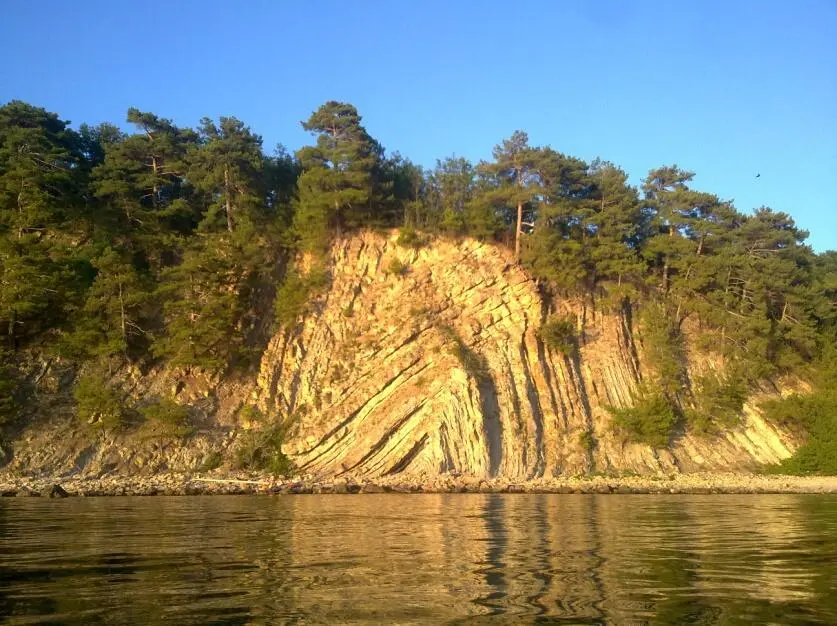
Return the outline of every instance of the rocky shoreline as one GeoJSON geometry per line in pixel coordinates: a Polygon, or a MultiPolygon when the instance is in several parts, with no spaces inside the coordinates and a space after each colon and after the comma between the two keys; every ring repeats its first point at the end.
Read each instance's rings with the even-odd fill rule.
{"type": "Polygon", "coordinates": [[[233,495],[256,494],[275,495],[308,494],[427,493],[546,493],[569,494],[755,494],[778,493],[837,493],[837,476],[812,476],[808,477],[735,473],[711,473],[646,476],[626,475],[607,475],[555,477],[516,482],[501,478],[487,479],[465,476],[445,475],[424,479],[389,477],[371,481],[355,478],[320,479],[309,477],[296,477],[290,480],[250,474],[245,475],[181,474],[170,473],[145,476],[112,475],[99,477],[81,476],[22,476],[0,475],[0,495],[8,497],[133,496],[233,495]]]}

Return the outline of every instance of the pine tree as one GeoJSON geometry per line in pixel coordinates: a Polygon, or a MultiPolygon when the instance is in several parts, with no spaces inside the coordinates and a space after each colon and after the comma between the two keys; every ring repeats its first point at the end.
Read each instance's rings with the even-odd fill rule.
{"type": "Polygon", "coordinates": [[[239,224],[258,224],[264,217],[265,194],[263,184],[264,163],[261,146],[263,141],[240,121],[231,117],[221,117],[218,125],[207,117],[201,121],[200,142],[189,155],[189,179],[204,196],[207,206],[201,226],[204,230],[213,230],[224,224],[230,234],[239,224]]]}
{"type": "Polygon", "coordinates": [[[591,200],[592,212],[587,221],[591,234],[590,258],[595,268],[595,281],[610,281],[621,291],[625,292],[624,288],[639,282],[646,266],[638,254],[646,233],[646,226],[636,190],[627,184],[627,173],[612,164],[597,159],[590,166],[589,177],[595,186],[591,200]]]}
{"type": "Polygon", "coordinates": [[[515,258],[521,260],[521,240],[523,225],[524,209],[527,204],[536,203],[542,190],[537,168],[537,153],[529,147],[527,134],[522,131],[515,131],[509,139],[504,140],[493,149],[494,162],[480,164],[482,173],[492,179],[494,184],[481,196],[488,204],[504,206],[515,215],[508,220],[514,223],[514,240],[515,258]]]}
{"type": "Polygon", "coordinates": [[[306,250],[322,249],[332,233],[340,234],[344,229],[363,225],[375,220],[376,177],[380,172],[383,150],[361,124],[361,117],[353,105],[330,101],[320,107],[302,126],[317,138],[316,145],[303,148],[296,154],[304,170],[299,180],[299,200],[297,208],[296,229],[306,250]]]}
{"type": "Polygon", "coordinates": [[[147,309],[152,298],[148,283],[132,264],[125,254],[108,247],[92,262],[97,272],[95,279],[87,291],[85,304],[79,312],[76,328],[68,340],[72,350],[86,356],[132,356],[140,353],[149,343],[149,332],[145,320],[148,316],[147,309]]]}
{"type": "Polygon", "coordinates": [[[591,183],[587,173],[587,165],[582,161],[559,153],[549,148],[542,148],[532,152],[532,156],[540,183],[540,201],[532,213],[532,232],[523,251],[523,260],[536,276],[552,281],[560,288],[574,291],[584,286],[591,287],[593,269],[588,247],[585,242],[589,235],[590,226],[587,221],[592,211],[589,199],[591,183]]]}
{"type": "Polygon", "coordinates": [[[98,204],[93,221],[97,240],[103,244],[117,243],[143,259],[156,273],[172,261],[181,237],[189,234],[195,227],[198,219],[195,207],[190,204],[190,193],[185,178],[187,170],[186,154],[196,140],[195,132],[174,126],[171,121],[133,108],[128,110],[128,120],[139,129],[140,133],[128,136],[115,136],[111,129],[101,130],[100,147],[93,150],[93,157],[98,159],[97,150],[103,150],[104,158],[92,171],[92,188],[98,204]]]}

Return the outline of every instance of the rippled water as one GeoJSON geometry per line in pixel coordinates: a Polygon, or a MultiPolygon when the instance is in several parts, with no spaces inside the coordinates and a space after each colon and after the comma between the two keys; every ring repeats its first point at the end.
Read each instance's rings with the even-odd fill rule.
{"type": "Polygon", "coordinates": [[[341,623],[515,623],[561,621],[572,623],[837,623],[837,498],[825,496],[382,495],[355,496],[123,498],[49,500],[5,499],[0,504],[0,613],[11,623],[341,623]]]}

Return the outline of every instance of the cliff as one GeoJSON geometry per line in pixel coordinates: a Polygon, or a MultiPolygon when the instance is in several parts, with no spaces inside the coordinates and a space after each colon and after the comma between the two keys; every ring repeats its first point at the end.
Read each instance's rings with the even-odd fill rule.
{"type": "MultiPolygon", "coordinates": [[[[711,438],[681,431],[666,450],[628,442],[614,428],[607,406],[627,407],[640,382],[655,379],[644,358],[642,338],[628,311],[606,312],[592,302],[544,299],[535,282],[499,247],[472,241],[437,240],[419,249],[397,246],[396,235],[366,233],[336,241],[330,252],[331,287],[314,301],[295,328],[275,333],[264,352],[257,372],[251,376],[220,377],[158,368],[145,372],[127,368],[114,375],[124,390],[136,399],[173,393],[177,401],[191,407],[199,432],[185,441],[165,440],[134,433],[94,438],[73,417],[62,363],[44,360],[32,373],[40,404],[35,419],[12,443],[7,470],[100,473],[110,471],[131,473],[195,470],[214,452],[230,459],[244,431],[259,426],[240,415],[243,404],[256,405],[268,419],[282,418],[290,424],[284,448],[302,473],[320,477],[343,475],[371,479],[394,474],[415,477],[452,473],[517,480],[590,472],[635,472],[640,474],[749,469],[791,456],[795,443],[793,436],[764,421],[755,407],[763,394],[754,394],[745,405],[740,425],[711,438]],[[580,348],[570,357],[549,349],[538,337],[538,328],[555,312],[575,314],[580,348]]],[[[690,353],[689,371],[693,373],[720,366],[710,355],[690,353]]]]}

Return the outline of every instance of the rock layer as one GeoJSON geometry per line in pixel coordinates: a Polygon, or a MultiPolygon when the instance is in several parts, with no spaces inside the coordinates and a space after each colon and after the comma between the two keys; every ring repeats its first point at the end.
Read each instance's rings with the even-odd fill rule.
{"type": "Polygon", "coordinates": [[[295,420],[287,450],[302,470],[317,475],[351,474],[373,478],[391,474],[432,475],[450,472],[518,480],[590,471],[671,472],[746,468],[787,458],[793,449],[793,439],[764,421],[750,402],[740,426],[715,439],[682,433],[668,450],[656,451],[647,446],[627,443],[613,429],[608,406],[628,406],[640,380],[654,376],[643,364],[641,343],[627,313],[606,314],[577,302],[546,302],[532,279],[499,247],[472,241],[441,240],[418,250],[398,246],[393,237],[365,234],[340,241],[331,249],[331,288],[293,330],[275,335],[264,355],[258,380],[262,408],[268,413],[295,420]],[[573,359],[546,347],[536,333],[551,309],[576,314],[582,345],[573,359]]]}
{"type": "MultiPolygon", "coordinates": [[[[158,368],[144,374],[133,368],[115,373],[114,382],[138,402],[170,394],[191,409],[199,432],[185,441],[166,440],[136,432],[95,437],[75,421],[70,391],[72,379],[57,363],[46,363],[32,375],[37,382],[40,416],[12,443],[7,472],[94,476],[189,471],[233,460],[242,431],[263,426],[246,420],[240,410],[245,404],[257,405],[270,421],[283,420],[290,425],[284,449],[302,473],[319,480],[341,477],[362,481],[397,475],[426,484],[439,475],[465,475],[483,479],[518,481],[594,472],[646,474],[743,470],[789,457],[796,445],[793,437],[763,420],[756,408],[760,395],[748,401],[740,425],[712,438],[681,432],[665,451],[627,442],[614,429],[608,407],[627,407],[640,382],[654,378],[643,357],[642,336],[632,324],[630,310],[607,314],[591,300],[548,300],[504,248],[471,240],[436,240],[419,249],[400,247],[396,235],[364,233],[335,242],[328,261],[331,283],[292,328],[276,333],[263,353],[258,373],[251,377],[223,377],[158,368]],[[570,313],[578,320],[579,349],[571,358],[550,349],[538,338],[538,330],[549,316],[570,313]]],[[[693,374],[718,365],[708,356],[693,350],[688,367],[693,374]]]]}

